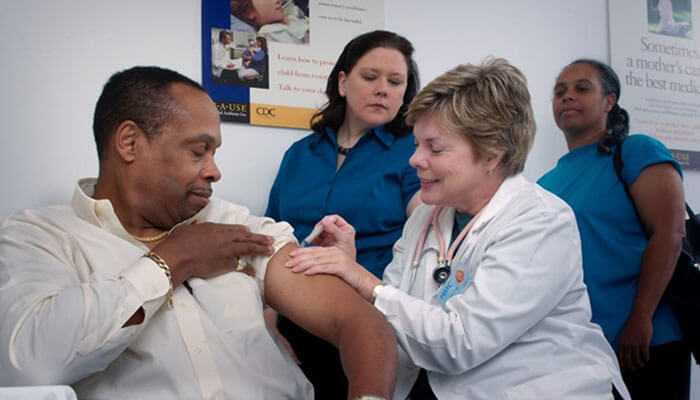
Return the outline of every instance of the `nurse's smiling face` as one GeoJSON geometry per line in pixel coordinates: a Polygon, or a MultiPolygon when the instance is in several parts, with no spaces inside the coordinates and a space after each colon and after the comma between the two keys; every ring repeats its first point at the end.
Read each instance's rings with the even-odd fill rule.
{"type": "Polygon", "coordinates": [[[478,155],[470,142],[465,136],[447,131],[436,116],[432,114],[427,114],[420,117],[415,123],[414,132],[416,143],[416,149],[409,161],[411,166],[416,168],[421,184],[421,200],[427,204],[441,206],[454,207],[461,211],[473,213],[483,201],[481,194],[483,184],[492,178],[490,171],[494,170],[495,166],[494,162],[478,155]]]}

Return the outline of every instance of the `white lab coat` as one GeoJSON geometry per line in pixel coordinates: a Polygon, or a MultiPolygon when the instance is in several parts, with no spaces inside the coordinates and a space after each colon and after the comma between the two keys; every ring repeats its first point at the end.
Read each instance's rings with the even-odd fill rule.
{"type": "MultiPolygon", "coordinates": [[[[413,269],[410,264],[421,231],[430,218],[433,207],[424,205],[415,210],[394,248],[394,257],[384,274],[385,286],[377,288],[375,306],[385,315],[395,331],[400,347],[400,366],[394,399],[405,399],[421,368],[427,369],[431,387],[439,399],[497,400],[502,399],[612,399],[612,384],[628,400],[629,395],[622,381],[615,355],[598,326],[591,322],[590,302],[582,278],[580,239],[573,212],[563,201],[519,175],[506,180],[483,210],[454,258],[467,264],[467,273],[474,273],[474,282],[462,293],[450,298],[443,308],[434,297],[439,287],[432,278],[437,262],[438,242],[433,229],[426,241],[419,266],[413,269]]],[[[455,210],[449,209],[441,215],[440,224],[446,243],[449,243],[455,210]]]]}

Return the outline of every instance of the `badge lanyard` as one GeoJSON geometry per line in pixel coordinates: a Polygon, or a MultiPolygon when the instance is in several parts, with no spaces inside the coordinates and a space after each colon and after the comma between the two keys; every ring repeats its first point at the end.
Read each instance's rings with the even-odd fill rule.
{"type": "Polygon", "coordinates": [[[459,246],[471,229],[474,223],[478,218],[480,212],[476,214],[466,226],[462,230],[457,237],[446,251],[445,241],[439,225],[439,218],[444,208],[442,207],[436,207],[433,212],[429,221],[424,227],[414,252],[411,264],[412,267],[417,268],[419,263],[420,255],[423,249],[431,228],[434,226],[439,245],[438,262],[438,267],[433,274],[433,279],[439,284],[444,283],[448,278],[450,274],[452,261],[459,246]]]}

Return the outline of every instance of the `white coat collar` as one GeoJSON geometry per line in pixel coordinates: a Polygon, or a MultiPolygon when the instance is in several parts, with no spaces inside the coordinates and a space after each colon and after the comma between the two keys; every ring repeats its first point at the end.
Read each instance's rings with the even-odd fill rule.
{"type": "MultiPolygon", "coordinates": [[[[506,178],[501,184],[495,193],[482,210],[469,235],[470,236],[482,230],[496,216],[503,210],[528,182],[520,173],[516,175],[506,178]]],[[[454,222],[454,218],[455,208],[449,207],[442,212],[439,219],[440,228],[446,243],[449,243],[452,232],[452,226],[454,222]]],[[[423,249],[430,249],[439,250],[439,246],[435,230],[433,229],[428,237],[423,249]]],[[[426,213],[425,224],[429,223],[432,210],[436,207],[432,205],[426,213]]]]}
{"type": "Polygon", "coordinates": [[[494,217],[498,215],[507,204],[520,192],[522,188],[526,186],[529,182],[520,174],[518,174],[513,176],[506,178],[499,187],[493,196],[481,211],[478,219],[475,223],[472,229],[472,233],[480,232],[494,217]]]}

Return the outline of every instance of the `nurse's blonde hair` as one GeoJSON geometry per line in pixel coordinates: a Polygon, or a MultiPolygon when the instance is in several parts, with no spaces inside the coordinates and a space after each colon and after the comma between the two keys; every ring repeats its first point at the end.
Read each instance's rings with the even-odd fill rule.
{"type": "Polygon", "coordinates": [[[430,116],[437,117],[438,124],[447,131],[464,136],[473,145],[476,158],[486,157],[491,158],[502,152],[500,167],[504,176],[512,176],[522,171],[533,142],[536,128],[526,77],[521,71],[502,58],[488,58],[478,65],[466,64],[460,65],[436,78],[418,93],[409,106],[406,116],[407,123],[412,126],[420,118],[430,116]]]}

